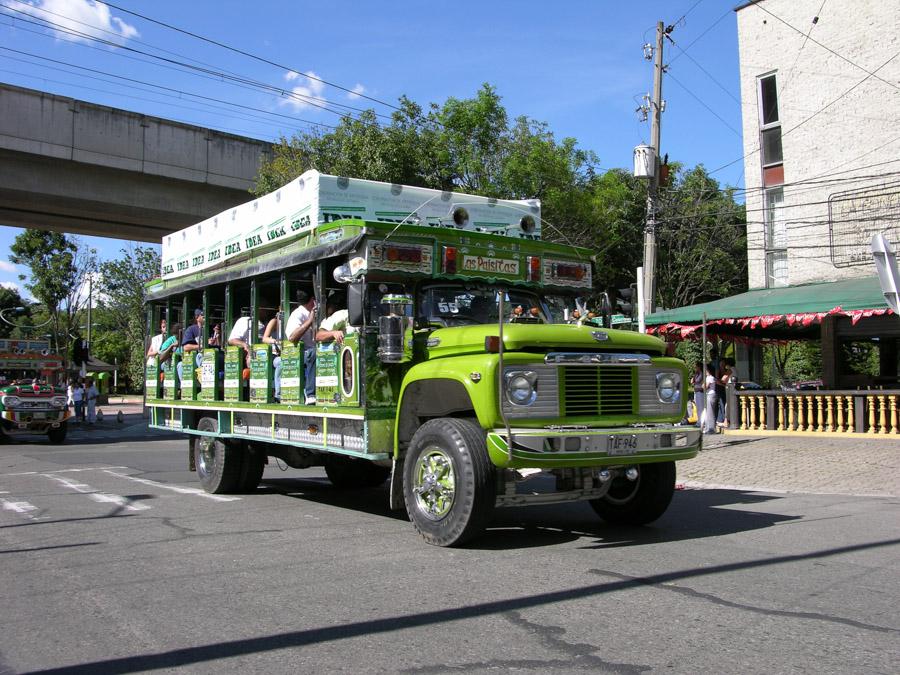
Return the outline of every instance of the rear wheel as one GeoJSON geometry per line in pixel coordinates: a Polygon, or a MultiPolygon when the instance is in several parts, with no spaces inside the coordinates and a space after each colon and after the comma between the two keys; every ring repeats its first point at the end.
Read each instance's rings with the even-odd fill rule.
{"type": "Polygon", "coordinates": [[[60,444],[64,442],[67,432],[67,425],[62,424],[58,427],[49,429],[47,433],[50,443],[55,444],[60,444]]]}
{"type": "Polygon", "coordinates": [[[371,488],[381,485],[390,475],[390,467],[384,467],[367,460],[339,455],[329,455],[325,458],[324,467],[326,474],[333,485],[338,488],[345,489],[371,488]]]}
{"type": "MultiPolygon", "coordinates": [[[[201,484],[205,491],[215,494],[220,494],[233,492],[238,488],[242,467],[242,448],[238,445],[228,443],[217,437],[204,435],[195,437],[193,446],[195,467],[201,484]]],[[[205,417],[198,422],[197,430],[213,434],[218,433],[218,425],[216,419],[205,417]]]]}
{"type": "Polygon", "coordinates": [[[266,460],[266,455],[251,444],[247,444],[245,447],[241,448],[243,456],[242,459],[240,476],[237,485],[237,490],[242,493],[249,493],[255,491],[259,485],[265,468],[266,460]]]}
{"type": "Polygon", "coordinates": [[[445,418],[431,420],[422,425],[413,436],[405,459],[403,490],[407,512],[413,524],[427,542],[441,546],[453,546],[462,544],[481,533],[489,519],[495,505],[495,471],[487,453],[484,432],[477,424],[467,420],[445,418]]]}
{"type": "Polygon", "coordinates": [[[607,494],[603,497],[589,501],[591,505],[600,517],[610,523],[621,525],[643,525],[658,519],[667,509],[671,501],[674,491],[676,472],[674,461],[636,465],[637,475],[635,480],[630,480],[622,473],[614,478],[607,494]]]}

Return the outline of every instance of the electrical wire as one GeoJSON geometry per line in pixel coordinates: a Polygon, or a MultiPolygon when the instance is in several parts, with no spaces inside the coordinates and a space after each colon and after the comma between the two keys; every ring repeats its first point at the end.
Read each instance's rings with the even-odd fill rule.
{"type": "Polygon", "coordinates": [[[218,41],[133,11],[103,0],[95,0],[95,1],[122,12],[160,26],[180,33],[252,59],[321,83],[399,111],[402,109],[392,104],[318,77],[309,75],[292,67],[283,65],[243,50],[218,41]]]}

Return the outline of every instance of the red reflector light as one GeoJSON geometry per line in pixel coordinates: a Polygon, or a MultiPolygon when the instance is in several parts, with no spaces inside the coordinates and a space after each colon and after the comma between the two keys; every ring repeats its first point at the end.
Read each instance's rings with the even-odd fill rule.
{"type": "Polygon", "coordinates": [[[556,277],[560,278],[580,280],[584,277],[585,271],[583,266],[574,264],[565,264],[559,263],[554,266],[554,273],[556,277]]]}
{"type": "Polygon", "coordinates": [[[500,349],[500,343],[499,336],[487,336],[485,339],[485,351],[489,353],[499,353],[500,349]]]}
{"type": "Polygon", "coordinates": [[[451,274],[455,274],[457,269],[457,251],[456,247],[451,247],[445,246],[443,249],[443,253],[442,260],[444,273],[451,274]]]}
{"type": "Polygon", "coordinates": [[[528,266],[527,277],[526,281],[540,281],[541,265],[541,259],[537,256],[529,256],[527,259],[528,266]]]}
{"type": "Polygon", "coordinates": [[[420,263],[422,260],[422,251],[418,248],[394,246],[385,246],[385,255],[388,261],[393,262],[399,262],[420,263]]]}

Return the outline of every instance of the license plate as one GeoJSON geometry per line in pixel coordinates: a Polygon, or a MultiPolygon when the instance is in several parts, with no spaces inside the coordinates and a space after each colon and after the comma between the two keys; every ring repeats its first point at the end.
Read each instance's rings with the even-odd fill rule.
{"type": "Polygon", "coordinates": [[[637,450],[637,435],[617,435],[617,436],[607,436],[607,454],[612,455],[627,455],[637,450]]]}
{"type": "Polygon", "coordinates": [[[46,413],[33,413],[31,417],[35,420],[41,420],[46,419],[46,413]]]}

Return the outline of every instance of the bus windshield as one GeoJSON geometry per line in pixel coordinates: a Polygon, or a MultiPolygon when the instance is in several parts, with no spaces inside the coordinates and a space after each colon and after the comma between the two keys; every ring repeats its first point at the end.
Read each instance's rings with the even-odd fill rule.
{"type": "MultiPolygon", "coordinates": [[[[419,315],[427,318],[429,322],[448,327],[497,323],[499,319],[499,290],[491,287],[476,287],[457,285],[435,285],[424,288],[420,297],[419,315]]],[[[530,291],[508,288],[504,299],[506,319],[525,322],[544,323],[549,322],[547,309],[537,294],[530,291]]]]}

